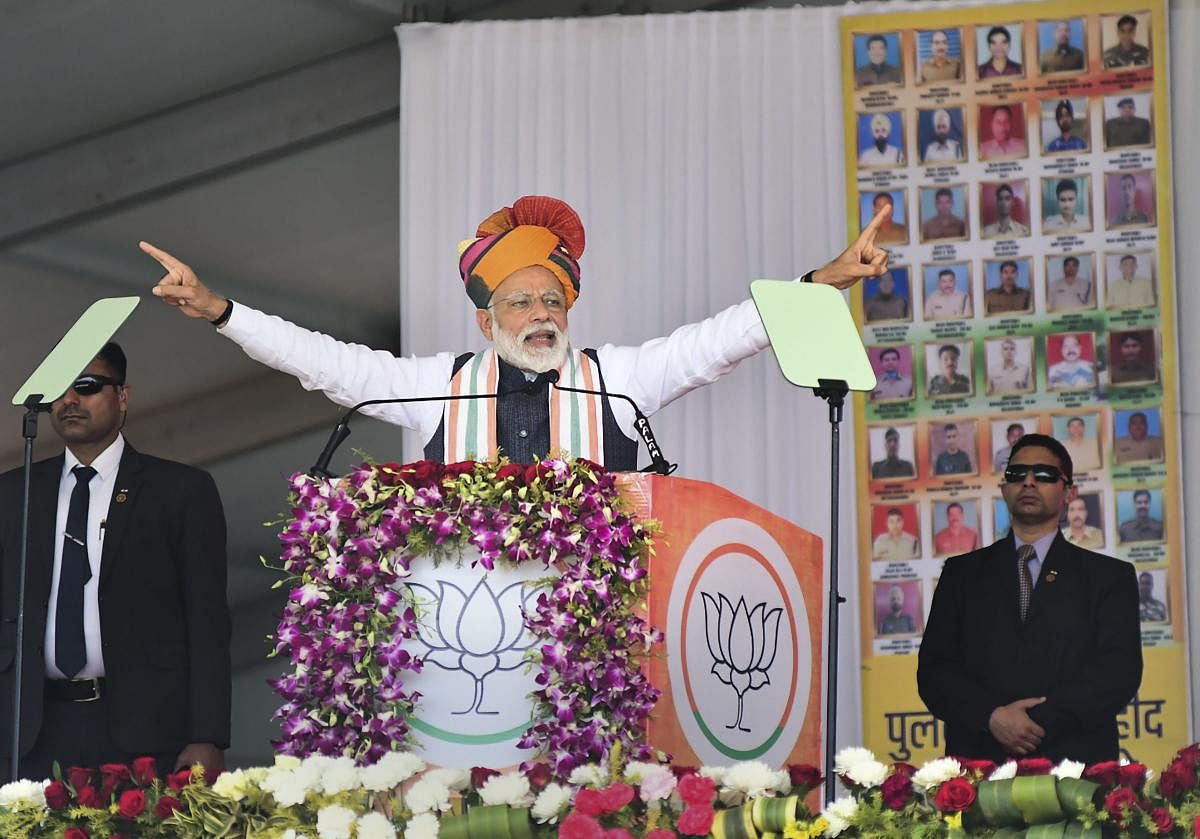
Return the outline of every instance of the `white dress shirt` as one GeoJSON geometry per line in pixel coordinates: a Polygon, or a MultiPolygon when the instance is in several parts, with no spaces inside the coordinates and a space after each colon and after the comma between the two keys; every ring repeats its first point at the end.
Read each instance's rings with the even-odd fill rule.
{"type": "MultiPolygon", "coordinates": [[[[97,471],[88,485],[90,493],[86,543],[92,575],[84,588],[83,599],[86,664],[74,678],[104,677],[105,673],[101,642],[101,629],[98,596],[104,525],[115,488],[120,462],[125,446],[124,438],[118,434],[117,439],[89,465],[97,471]]],[[[67,677],[57,667],[55,658],[56,612],[65,532],[71,496],[77,482],[72,470],[81,463],[69,449],[65,452],[65,461],[59,489],[54,548],[54,560],[44,644],[45,671],[47,678],[62,679],[67,677]]]]}
{"type": "Polygon", "coordinates": [[[1015,545],[1018,549],[1025,544],[1031,544],[1035,549],[1036,557],[1028,562],[1028,567],[1033,587],[1037,586],[1041,570],[1051,545],[1058,534],[1057,528],[1034,542],[1026,542],[1014,534],[1015,545]]]}

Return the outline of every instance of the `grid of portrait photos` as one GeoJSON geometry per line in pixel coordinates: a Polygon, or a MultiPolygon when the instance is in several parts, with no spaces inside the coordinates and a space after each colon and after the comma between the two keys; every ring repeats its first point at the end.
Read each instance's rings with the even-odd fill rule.
{"type": "Polygon", "coordinates": [[[862,491],[861,566],[870,582],[874,653],[912,653],[918,644],[942,560],[1003,538],[1010,524],[999,486],[1011,445],[1028,432],[1049,433],[1065,443],[1073,458],[1079,495],[1062,515],[1062,534],[1073,543],[1135,562],[1141,575],[1145,643],[1171,643],[1172,538],[1177,527],[1177,436],[1164,397],[1164,381],[1174,381],[1172,332],[1161,316],[1172,289],[1159,230],[1169,224],[1168,196],[1160,195],[1167,159],[1155,142],[1166,133],[1156,106],[1152,10],[1134,10],[852,33],[853,91],[847,113],[847,163],[857,189],[852,211],[861,230],[881,210],[888,214],[876,242],[891,252],[889,273],[860,284],[861,328],[879,384],[865,401],[859,461],[862,491]]]}

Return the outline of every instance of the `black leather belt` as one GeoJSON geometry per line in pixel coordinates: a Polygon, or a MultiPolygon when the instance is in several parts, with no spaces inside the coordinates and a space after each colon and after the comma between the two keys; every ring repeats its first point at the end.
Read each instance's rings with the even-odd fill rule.
{"type": "Polygon", "coordinates": [[[69,680],[61,679],[45,679],[44,693],[47,698],[64,701],[83,702],[97,701],[105,691],[105,681],[104,677],[69,680]]]}

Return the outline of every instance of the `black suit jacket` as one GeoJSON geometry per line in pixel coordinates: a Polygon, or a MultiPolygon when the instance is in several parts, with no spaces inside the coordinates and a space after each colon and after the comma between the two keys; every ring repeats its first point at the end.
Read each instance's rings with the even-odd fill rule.
{"type": "Polygon", "coordinates": [[[1019,621],[1016,546],[1011,535],[981,550],[948,559],[942,568],[919,654],[918,689],[929,710],[945,723],[947,755],[1002,760],[1008,753],[989,733],[988,722],[993,709],[1018,699],[1045,696],[1047,700],[1027,712],[1046,732],[1036,755],[1058,760],[1065,758],[1091,763],[1118,758],[1117,715],[1138,692],[1142,671],[1137,579],[1131,564],[1071,545],[1059,533],[1054,540],[1043,563],[1025,623],[1019,621]]]}
{"type": "MultiPolygon", "coordinates": [[[[209,742],[227,748],[230,729],[230,620],[226,597],[226,530],[222,507],[213,478],[201,470],[139,453],[126,442],[106,522],[99,576],[99,607],[112,736],[124,750],[135,753],[163,753],[193,742],[209,742]]],[[[21,743],[21,755],[31,750],[41,726],[45,668],[43,646],[52,576],[58,491],[64,462],[63,455],[33,464],[28,563],[26,587],[21,743]]],[[[0,475],[0,720],[0,755],[11,754],[10,718],[17,615],[17,569],[20,553],[23,468],[0,475]]]]}

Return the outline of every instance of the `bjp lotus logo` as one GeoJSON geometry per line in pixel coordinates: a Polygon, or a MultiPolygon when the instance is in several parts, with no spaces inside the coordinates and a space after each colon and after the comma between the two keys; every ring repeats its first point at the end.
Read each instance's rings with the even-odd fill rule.
{"type": "Polygon", "coordinates": [[[474,680],[474,694],[469,706],[452,714],[496,715],[500,711],[484,709],[485,680],[494,673],[514,670],[522,666],[525,653],[537,640],[526,631],[520,610],[539,589],[522,581],[509,584],[497,593],[493,591],[486,576],[482,576],[469,593],[448,580],[436,580],[438,591],[419,583],[408,583],[420,605],[433,609],[433,620],[423,619],[418,622],[419,642],[428,648],[420,653],[423,661],[448,671],[462,671],[474,680]]]}
{"type": "Polygon", "coordinates": [[[725,728],[747,732],[751,729],[742,726],[745,694],[770,683],[769,670],[775,658],[778,642],[779,623],[783,612],[782,608],[774,608],[768,611],[766,602],[761,602],[748,610],[744,597],[740,597],[736,608],[724,594],[718,593],[716,600],[706,592],[700,592],[703,599],[706,638],[709,652],[713,660],[711,671],[722,683],[732,686],[737,695],[737,718],[725,728]]]}

